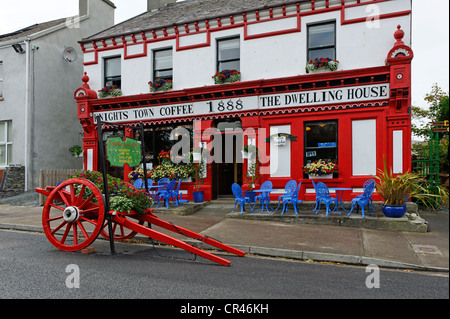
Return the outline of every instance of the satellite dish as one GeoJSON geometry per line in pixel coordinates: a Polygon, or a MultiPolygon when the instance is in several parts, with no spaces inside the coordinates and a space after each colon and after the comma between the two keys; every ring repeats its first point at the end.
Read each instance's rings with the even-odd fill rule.
{"type": "Polygon", "coordinates": [[[62,56],[65,61],[70,62],[74,62],[77,58],[77,54],[76,50],[72,47],[66,47],[63,52],[63,56],[62,56]]]}

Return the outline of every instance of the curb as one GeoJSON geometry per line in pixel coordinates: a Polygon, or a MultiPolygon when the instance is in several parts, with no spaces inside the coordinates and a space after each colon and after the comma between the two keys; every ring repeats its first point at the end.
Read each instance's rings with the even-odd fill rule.
{"type": "MultiPolygon", "coordinates": [[[[276,258],[282,258],[318,262],[329,262],[363,266],[374,265],[381,267],[395,269],[402,269],[426,271],[441,272],[449,272],[448,268],[433,267],[423,266],[389,260],[353,255],[345,255],[317,252],[293,250],[276,248],[272,248],[224,243],[241,250],[247,254],[264,256],[276,258]]],[[[10,224],[0,223],[0,229],[44,233],[41,226],[10,224]]],[[[198,241],[190,240],[186,240],[187,243],[192,244],[199,248],[207,250],[211,249],[210,246],[198,241]]],[[[147,237],[136,235],[135,238],[146,244],[151,243],[147,237]]],[[[153,242],[162,245],[168,244],[156,241],[153,242]]],[[[100,240],[106,240],[99,237],[100,240]]]]}

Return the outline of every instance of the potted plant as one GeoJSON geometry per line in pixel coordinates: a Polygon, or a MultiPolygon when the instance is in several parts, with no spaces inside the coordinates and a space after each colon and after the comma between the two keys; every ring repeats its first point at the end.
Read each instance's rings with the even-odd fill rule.
{"type": "Polygon", "coordinates": [[[384,160],[384,170],[378,169],[378,175],[373,177],[376,179],[376,189],[383,199],[384,203],[382,210],[385,216],[395,218],[403,217],[406,212],[406,202],[410,200],[414,200],[428,207],[436,207],[440,204],[444,203],[448,203],[448,191],[440,187],[437,187],[437,192],[431,193],[426,187],[426,181],[420,176],[414,173],[408,172],[401,174],[393,174],[391,167],[388,171],[386,160],[384,160]]]}
{"type": "Polygon", "coordinates": [[[193,198],[194,202],[199,203],[199,202],[203,202],[204,195],[204,191],[200,191],[200,187],[204,182],[204,164],[201,162],[197,163],[193,163],[191,170],[194,181],[193,187],[194,185],[193,198]]]}
{"type": "Polygon", "coordinates": [[[107,86],[98,91],[99,92],[98,96],[99,98],[112,97],[121,96],[122,94],[122,92],[120,88],[119,88],[115,85],[111,86],[107,86]]]}
{"type": "Polygon", "coordinates": [[[303,167],[304,174],[308,174],[310,180],[311,179],[322,179],[333,178],[333,173],[338,173],[339,169],[337,162],[327,159],[320,159],[312,163],[310,163],[303,167]]]}
{"type": "Polygon", "coordinates": [[[150,87],[150,92],[164,91],[171,90],[173,87],[173,81],[170,79],[165,79],[157,78],[156,80],[152,82],[153,81],[148,82],[148,83],[150,87]]]}
{"type": "Polygon", "coordinates": [[[310,60],[308,64],[306,66],[306,73],[308,73],[311,71],[315,71],[321,69],[323,69],[332,71],[336,71],[338,67],[339,63],[339,61],[330,59],[331,58],[327,58],[321,57],[323,58],[315,58],[314,60],[310,60]]]}
{"type": "Polygon", "coordinates": [[[72,156],[76,157],[80,157],[81,154],[82,156],[83,151],[82,147],[78,145],[71,146],[69,150],[72,155],[72,156]]]}
{"type": "Polygon", "coordinates": [[[254,192],[255,186],[260,183],[258,182],[261,180],[261,176],[259,173],[259,161],[256,160],[248,169],[246,174],[244,175],[248,190],[244,191],[245,197],[249,197],[251,203],[255,202],[256,193],[254,192]]]}
{"type": "Polygon", "coordinates": [[[241,73],[238,71],[234,69],[228,70],[227,69],[219,72],[217,71],[212,78],[214,79],[214,83],[217,84],[229,83],[236,82],[241,80],[241,73]]]}

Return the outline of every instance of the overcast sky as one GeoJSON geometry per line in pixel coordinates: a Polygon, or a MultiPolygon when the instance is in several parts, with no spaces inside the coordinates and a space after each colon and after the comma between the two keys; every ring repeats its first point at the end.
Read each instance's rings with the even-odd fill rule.
{"type": "MultiPolygon", "coordinates": [[[[449,92],[449,0],[412,0],[413,9],[412,34],[412,48],[414,52],[412,82],[412,104],[421,107],[428,107],[423,99],[426,93],[430,92],[433,83],[437,83],[444,91],[449,92]]],[[[0,0],[0,34],[8,33],[33,24],[60,18],[78,15],[78,0],[0,0]]],[[[146,11],[147,0],[111,0],[117,6],[115,20],[116,24],[146,11]]]]}

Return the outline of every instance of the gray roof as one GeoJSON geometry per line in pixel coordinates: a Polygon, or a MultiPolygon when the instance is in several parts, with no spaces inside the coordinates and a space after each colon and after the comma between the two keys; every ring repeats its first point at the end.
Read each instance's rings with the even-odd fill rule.
{"type": "Polygon", "coordinates": [[[202,21],[206,19],[234,14],[281,5],[306,1],[300,0],[295,1],[291,0],[185,0],[185,1],[170,3],[156,11],[144,13],[100,32],[82,40],[79,42],[88,42],[93,40],[108,39],[112,37],[165,27],[176,25],[181,25],[196,21],[202,21]]]}
{"type": "Polygon", "coordinates": [[[13,40],[18,40],[31,35],[50,28],[66,22],[66,18],[62,18],[60,19],[54,20],[46,22],[35,24],[7,34],[0,35],[0,42],[8,41],[13,40]]]}

